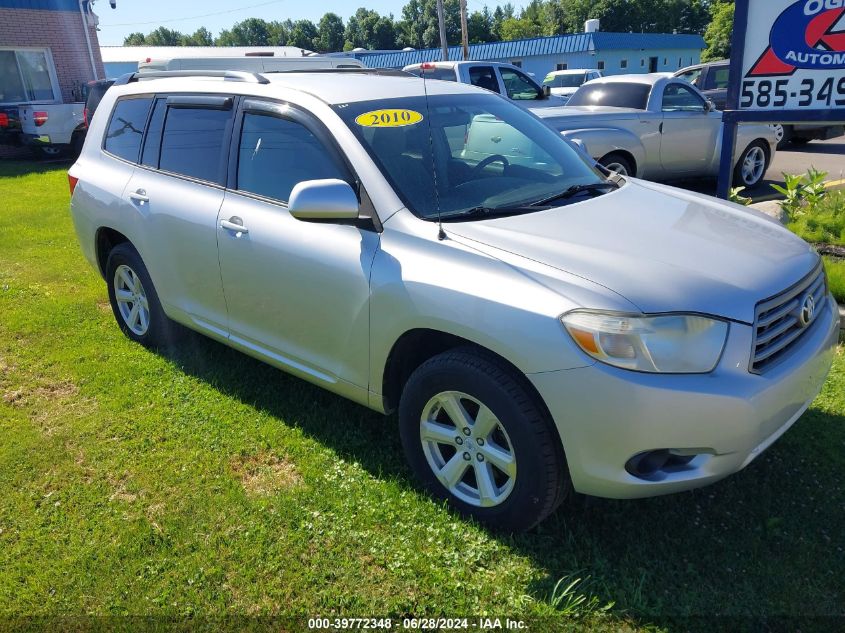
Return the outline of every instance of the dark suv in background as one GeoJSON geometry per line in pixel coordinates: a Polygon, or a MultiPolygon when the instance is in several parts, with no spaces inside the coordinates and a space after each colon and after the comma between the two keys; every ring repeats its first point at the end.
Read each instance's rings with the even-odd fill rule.
{"type": "MultiPolygon", "coordinates": [[[[722,110],[726,109],[727,93],[729,82],[730,64],[729,60],[718,61],[690,66],[677,71],[673,76],[685,80],[694,85],[709,99],[715,103],[717,109],[722,110]]],[[[784,125],[778,124],[777,128],[778,142],[778,149],[782,148],[788,144],[801,145],[805,144],[812,140],[825,140],[842,136],[845,132],[845,128],[841,125],[822,125],[814,124],[784,125]]]]}

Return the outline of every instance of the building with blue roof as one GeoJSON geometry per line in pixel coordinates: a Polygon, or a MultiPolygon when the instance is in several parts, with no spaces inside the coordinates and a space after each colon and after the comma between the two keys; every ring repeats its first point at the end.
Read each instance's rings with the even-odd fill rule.
{"type": "MultiPolygon", "coordinates": [[[[613,33],[597,31],[577,34],[475,44],[469,46],[469,59],[476,61],[490,61],[511,63],[534,75],[541,80],[548,72],[574,68],[597,69],[608,75],[657,72],[671,72],[700,61],[701,53],[706,46],[702,36],[694,34],[613,33]]],[[[358,59],[368,67],[401,68],[407,65],[442,60],[441,48],[416,50],[390,51],[354,51],[343,54],[358,59]]],[[[461,46],[450,46],[449,60],[463,60],[461,46]]]]}

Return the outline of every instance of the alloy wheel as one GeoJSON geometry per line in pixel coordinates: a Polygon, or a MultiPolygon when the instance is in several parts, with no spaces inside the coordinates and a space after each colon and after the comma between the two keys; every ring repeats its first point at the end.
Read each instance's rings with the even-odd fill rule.
{"type": "Polygon", "coordinates": [[[129,266],[121,265],[115,271],[113,282],[115,296],[120,314],[126,326],[137,336],[143,336],[149,328],[150,322],[150,312],[148,298],[138,275],[129,266]]]}
{"type": "Polygon", "coordinates": [[[765,152],[761,147],[755,146],[748,150],[743,160],[741,171],[743,181],[745,185],[754,185],[758,183],[764,175],[766,164],[766,156],[765,152]]]}
{"type": "Polygon", "coordinates": [[[492,507],[503,503],[514,488],[517,472],[515,451],[506,431],[494,413],[476,398],[459,391],[440,392],[430,399],[423,409],[420,421],[420,438],[426,460],[436,477],[451,494],[468,504],[479,507],[492,507]]]}

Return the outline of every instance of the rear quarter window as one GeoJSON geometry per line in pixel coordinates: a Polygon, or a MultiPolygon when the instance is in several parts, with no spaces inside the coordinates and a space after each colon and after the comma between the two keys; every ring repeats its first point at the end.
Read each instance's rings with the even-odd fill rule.
{"type": "Polygon", "coordinates": [[[567,105],[572,106],[603,106],[646,110],[651,89],[649,84],[615,82],[613,83],[585,84],[573,95],[567,105]]]}
{"type": "Polygon", "coordinates": [[[104,142],[104,149],[111,154],[128,161],[134,162],[138,161],[143,134],[152,101],[152,97],[142,97],[140,98],[124,98],[117,101],[111,117],[104,142]]]}

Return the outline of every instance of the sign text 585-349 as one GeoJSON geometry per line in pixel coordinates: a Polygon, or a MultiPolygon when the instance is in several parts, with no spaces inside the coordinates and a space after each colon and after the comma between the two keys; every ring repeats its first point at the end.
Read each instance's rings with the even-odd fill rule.
{"type": "Polygon", "coordinates": [[[820,108],[845,107],[845,77],[810,78],[794,77],[779,79],[749,79],[743,81],[740,98],[740,108],[769,109],[820,108]]]}

